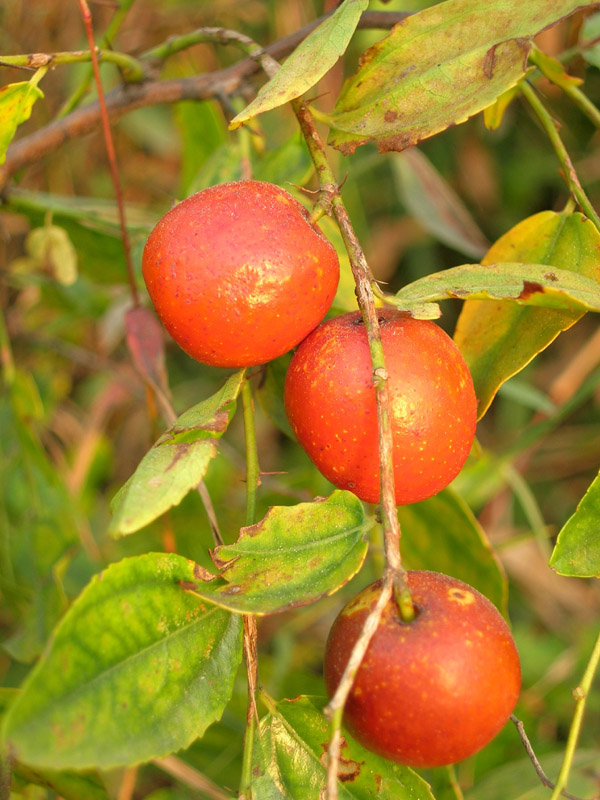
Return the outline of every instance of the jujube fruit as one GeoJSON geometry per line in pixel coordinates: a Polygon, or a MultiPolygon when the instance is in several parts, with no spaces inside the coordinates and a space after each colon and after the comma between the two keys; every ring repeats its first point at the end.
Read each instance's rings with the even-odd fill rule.
{"type": "MultiPolygon", "coordinates": [[[[460,352],[450,337],[437,324],[413,318],[396,310],[387,308],[378,311],[389,388],[396,498],[397,504],[412,503],[434,495],[451,482],[461,469],[469,453],[475,435],[477,402],[469,370],[460,352]]],[[[350,490],[364,501],[378,502],[380,478],[376,402],[372,368],[365,326],[359,312],[339,316],[322,323],[300,344],[291,361],[285,380],[284,401],[289,422],[300,444],[323,475],[337,487],[350,490]]]]}
{"type": "MultiPolygon", "coordinates": [[[[450,764],[464,759],[481,749],[498,733],[510,716],[518,698],[521,680],[519,657],[507,624],[495,606],[475,589],[456,579],[434,572],[415,571],[407,573],[408,585],[417,614],[412,622],[401,621],[393,598],[387,605],[357,673],[344,710],[344,724],[352,735],[366,748],[390,760],[409,766],[426,768],[450,764]]],[[[324,662],[324,674],[327,693],[332,697],[369,612],[379,597],[380,585],[378,581],[364,589],[345,606],[333,624],[326,646],[324,662]]]]}
{"type": "Polygon", "coordinates": [[[287,192],[275,185],[259,181],[242,181],[216,185],[191,196],[177,205],[160,220],[150,234],[143,253],[142,270],[151,300],[165,328],[185,352],[202,363],[223,367],[244,367],[265,363],[291,350],[323,319],[334,298],[339,278],[339,262],[334,248],[315,225],[310,224],[308,211],[287,192]]]}

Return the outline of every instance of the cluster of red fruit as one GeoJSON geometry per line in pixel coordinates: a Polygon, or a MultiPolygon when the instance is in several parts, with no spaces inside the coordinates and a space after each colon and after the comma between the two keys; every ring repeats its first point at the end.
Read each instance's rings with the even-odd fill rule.
{"type": "MultiPolygon", "coordinates": [[[[342,314],[323,322],[335,295],[340,274],[336,251],[313,223],[304,207],[280,187],[257,181],[243,181],[213,186],[179,203],[159,221],[148,239],[143,256],[143,274],[152,302],[167,330],[184,351],[202,363],[223,367],[245,367],[263,364],[296,348],[285,380],[284,403],[292,429],[314,464],[335,486],[353,491],[362,501],[376,503],[379,497],[379,461],[376,404],[366,331],[359,312],[342,314]]],[[[394,602],[390,602],[355,679],[343,717],[349,730],[366,747],[398,763],[424,767],[453,763],[479,750],[498,732],[512,712],[520,687],[520,663],[510,631],[497,609],[476,590],[452,578],[431,572],[410,572],[407,579],[417,616],[409,623],[400,620],[394,602]]],[[[394,309],[378,311],[389,388],[397,504],[408,504],[432,496],[450,483],[464,465],[475,435],[476,399],[468,368],[453,341],[434,323],[416,320],[394,309]]],[[[331,697],[378,592],[376,583],[357,595],[342,611],[331,630],[325,652],[325,683],[331,697]]]]}

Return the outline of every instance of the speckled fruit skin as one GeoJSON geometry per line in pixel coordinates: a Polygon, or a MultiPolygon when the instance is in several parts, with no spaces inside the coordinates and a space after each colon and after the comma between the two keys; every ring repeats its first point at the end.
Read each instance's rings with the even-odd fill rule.
{"type": "MultiPolygon", "coordinates": [[[[485,746],[506,723],[518,699],[521,680],[519,657],[508,626],[494,605],[476,590],[461,581],[435,572],[415,571],[408,573],[408,584],[418,615],[412,623],[400,622],[393,600],[388,604],[359,669],[345,708],[344,723],[350,732],[363,746],[388,759],[405,765],[423,768],[445,765],[465,759],[485,746]]],[[[333,695],[368,613],[378,598],[380,586],[378,582],[369,586],[349,602],[334,622],[326,646],[324,665],[325,684],[329,697],[333,695]]]]}
{"type": "Polygon", "coordinates": [[[323,319],[333,300],[339,279],[339,262],[334,248],[318,229],[310,223],[307,211],[287,192],[275,185],[259,181],[242,181],[216,185],[191,196],[177,205],[162,218],[150,234],[143,253],[142,270],[151,300],[166,329],[183,350],[202,363],[223,367],[244,367],[265,363],[292,349],[323,319]]]}
{"type": "MultiPolygon", "coordinates": [[[[477,404],[471,376],[461,354],[449,336],[435,323],[414,319],[393,309],[378,310],[390,394],[396,494],[396,504],[412,503],[434,495],[451,482],[461,469],[469,453],[475,433],[477,404]]],[[[298,441],[324,476],[339,488],[349,489],[366,502],[377,502],[379,498],[379,457],[375,391],[372,382],[372,369],[365,328],[359,312],[337,316],[323,323],[302,342],[291,361],[285,380],[284,399],[287,416],[298,441]]]]}

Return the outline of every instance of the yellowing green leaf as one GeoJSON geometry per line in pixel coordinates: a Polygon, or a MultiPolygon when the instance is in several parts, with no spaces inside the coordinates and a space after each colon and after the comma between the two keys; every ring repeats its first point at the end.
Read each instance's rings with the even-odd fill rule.
{"type": "Polygon", "coordinates": [[[30,117],[33,105],[37,99],[44,96],[42,91],[36,86],[29,82],[18,82],[0,88],[0,164],[4,163],[8,147],[16,132],[17,127],[30,117]]]}
{"type": "MultiPolygon", "coordinates": [[[[553,308],[534,308],[512,302],[485,302],[477,300],[467,300],[459,317],[454,337],[469,366],[473,378],[479,405],[478,413],[480,417],[486,412],[499,386],[524,367],[562,331],[574,324],[586,310],[585,301],[581,308],[557,305],[553,308]]],[[[563,299],[567,299],[570,289],[584,281],[590,290],[588,301],[600,288],[600,234],[592,223],[580,214],[547,212],[542,212],[519,223],[496,242],[483,260],[484,264],[513,260],[551,265],[552,269],[540,267],[534,270],[531,264],[524,265],[521,272],[521,285],[537,283],[536,272],[560,278],[552,283],[558,290],[564,289],[563,299]]],[[[550,300],[553,289],[548,286],[544,292],[537,292],[527,299],[550,300]]],[[[597,298],[586,308],[595,309],[597,298]]]]}
{"type": "Polygon", "coordinates": [[[298,46],[271,80],[262,87],[254,101],[235,117],[230,124],[230,128],[236,128],[256,115],[280,106],[300,96],[313,87],[335,64],[338,59],[345,51],[362,13],[368,6],[368,0],[345,0],[334,13],[323,22],[298,46]]]}
{"type": "Polygon", "coordinates": [[[195,579],[195,564],[176,554],[150,553],[115,563],[95,577],[63,617],[44,655],[27,678],[21,692],[6,714],[3,735],[18,759],[30,765],[55,769],[107,768],[150,760],[187,746],[220,716],[231,695],[233,683],[241,658],[241,618],[186,593],[180,584],[195,579]]]}
{"type": "Polygon", "coordinates": [[[600,577],[600,537],[598,533],[600,526],[600,475],[598,475],[589,488],[574,513],[560,531],[555,547],[550,560],[550,566],[562,575],[580,577],[600,577]]]}
{"type": "Polygon", "coordinates": [[[214,395],[189,409],[180,416],[166,433],[162,435],[142,460],[135,472],[113,499],[113,519],[108,531],[114,535],[123,535],[137,531],[180,502],[186,494],[198,485],[206,473],[210,460],[218,454],[216,442],[226,429],[233,414],[244,373],[240,371],[231,376],[222,388],[214,395]]]}
{"type": "Polygon", "coordinates": [[[54,225],[45,225],[32,231],[27,235],[26,248],[33,263],[37,269],[50,271],[56,280],[63,285],[70,285],[77,280],[77,254],[74,246],[64,228],[54,225]]]}
{"type": "Polygon", "coordinates": [[[200,596],[231,610],[242,613],[269,614],[312,603],[321,597],[333,593],[353,577],[362,566],[368,546],[364,539],[365,533],[373,524],[373,519],[366,519],[362,503],[349,491],[335,491],[329,498],[285,507],[272,507],[261,522],[243,529],[236,544],[217,547],[212,558],[221,572],[219,579],[198,581],[194,590],[200,596]]]}
{"type": "Polygon", "coordinates": [[[502,94],[518,83],[524,75],[532,37],[543,29],[580,8],[592,6],[592,2],[577,0],[492,0],[446,0],[409,17],[394,28],[390,34],[363,55],[357,73],[347,81],[332,114],[321,116],[331,127],[330,143],[345,153],[352,153],[358,145],[374,140],[381,151],[402,150],[455,124],[459,124],[492,104],[502,94]]]}
{"type": "MultiPolygon", "coordinates": [[[[252,781],[253,797],[262,800],[294,800],[323,797],[326,778],[326,751],[329,725],[323,713],[324,698],[301,696],[295,699],[280,701],[261,722],[254,742],[252,781]]],[[[342,738],[339,795],[344,800],[435,800],[426,781],[410,768],[391,762],[366,750],[348,735],[342,738]]]]}

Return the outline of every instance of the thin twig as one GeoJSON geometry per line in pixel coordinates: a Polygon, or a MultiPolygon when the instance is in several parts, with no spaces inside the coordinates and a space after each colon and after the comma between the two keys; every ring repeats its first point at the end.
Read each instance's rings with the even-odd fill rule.
{"type": "MultiPolygon", "coordinates": [[[[30,69],[36,69],[42,66],[56,66],[77,63],[85,63],[92,62],[93,56],[91,50],[79,51],[64,51],[53,53],[38,53],[11,55],[3,56],[0,62],[0,66],[30,69]]],[[[135,58],[120,52],[95,48],[96,56],[99,62],[112,63],[119,67],[125,80],[134,82],[144,80],[147,76],[145,65],[135,58]]]]}
{"type": "MultiPolygon", "coordinates": [[[[233,66],[210,73],[180,79],[129,84],[121,86],[106,94],[106,108],[112,122],[132,111],[140,108],[164,103],[171,104],[183,100],[202,100],[217,97],[220,93],[231,95],[240,90],[246,80],[260,68],[254,58],[247,58],[233,66]]],[[[88,134],[95,130],[101,122],[101,112],[98,102],[94,102],[51,123],[32,134],[12,143],[8,150],[5,163],[0,167],[0,191],[2,191],[11,177],[17,172],[61,147],[68,141],[88,134]]],[[[275,58],[281,58],[288,54],[319,24],[329,15],[325,15],[291,34],[265,47],[264,52],[275,58]]],[[[408,16],[407,12],[364,12],[359,23],[358,28],[377,28],[388,29],[408,16]]]]}
{"type": "MultiPolygon", "coordinates": [[[[527,753],[540,780],[543,785],[553,790],[555,789],[555,784],[545,773],[535,753],[527,735],[524,729],[524,724],[513,713],[509,716],[515,726],[527,753]]],[[[561,791],[560,794],[570,800],[585,800],[566,791],[561,791]]]]}
{"type": "Polygon", "coordinates": [[[124,206],[121,189],[119,176],[116,164],[116,158],[112,136],[109,117],[102,84],[93,32],[91,13],[87,4],[87,0],[79,0],[80,8],[86,31],[92,62],[97,89],[103,130],[117,206],[122,240],[132,300],[135,307],[139,306],[139,298],[131,256],[129,235],[126,223],[124,206]]]}
{"type": "Polygon", "coordinates": [[[204,775],[176,756],[171,755],[160,759],[153,759],[155,765],[193,790],[201,792],[212,800],[233,800],[232,795],[226,792],[204,775]]]}
{"type": "MultiPolygon", "coordinates": [[[[252,766],[253,757],[254,735],[258,714],[256,704],[256,694],[258,681],[257,632],[256,616],[251,615],[243,615],[244,631],[243,646],[248,682],[248,703],[246,725],[244,740],[242,771],[240,785],[239,800],[251,800],[252,766]]],[[[257,448],[253,398],[249,381],[246,376],[243,381],[241,391],[245,434],[246,456],[246,524],[253,525],[256,521],[256,498],[260,477],[257,448]]]]}
{"type": "Polygon", "coordinates": [[[375,605],[368,615],[352,651],[334,695],[324,710],[325,715],[332,721],[328,753],[327,776],[327,800],[338,800],[337,777],[340,759],[341,731],[341,725],[343,710],[358,670],[372,638],[376,631],[385,608],[393,595],[394,577],[393,572],[389,569],[385,572],[380,595],[375,605]]]}
{"type": "Polygon", "coordinates": [[[538,118],[554,149],[563,169],[563,176],[571,193],[585,214],[600,231],[600,219],[582,187],[570,157],[561,138],[556,124],[539,98],[535,89],[525,80],[520,85],[520,90],[523,96],[528,102],[538,118]]]}

